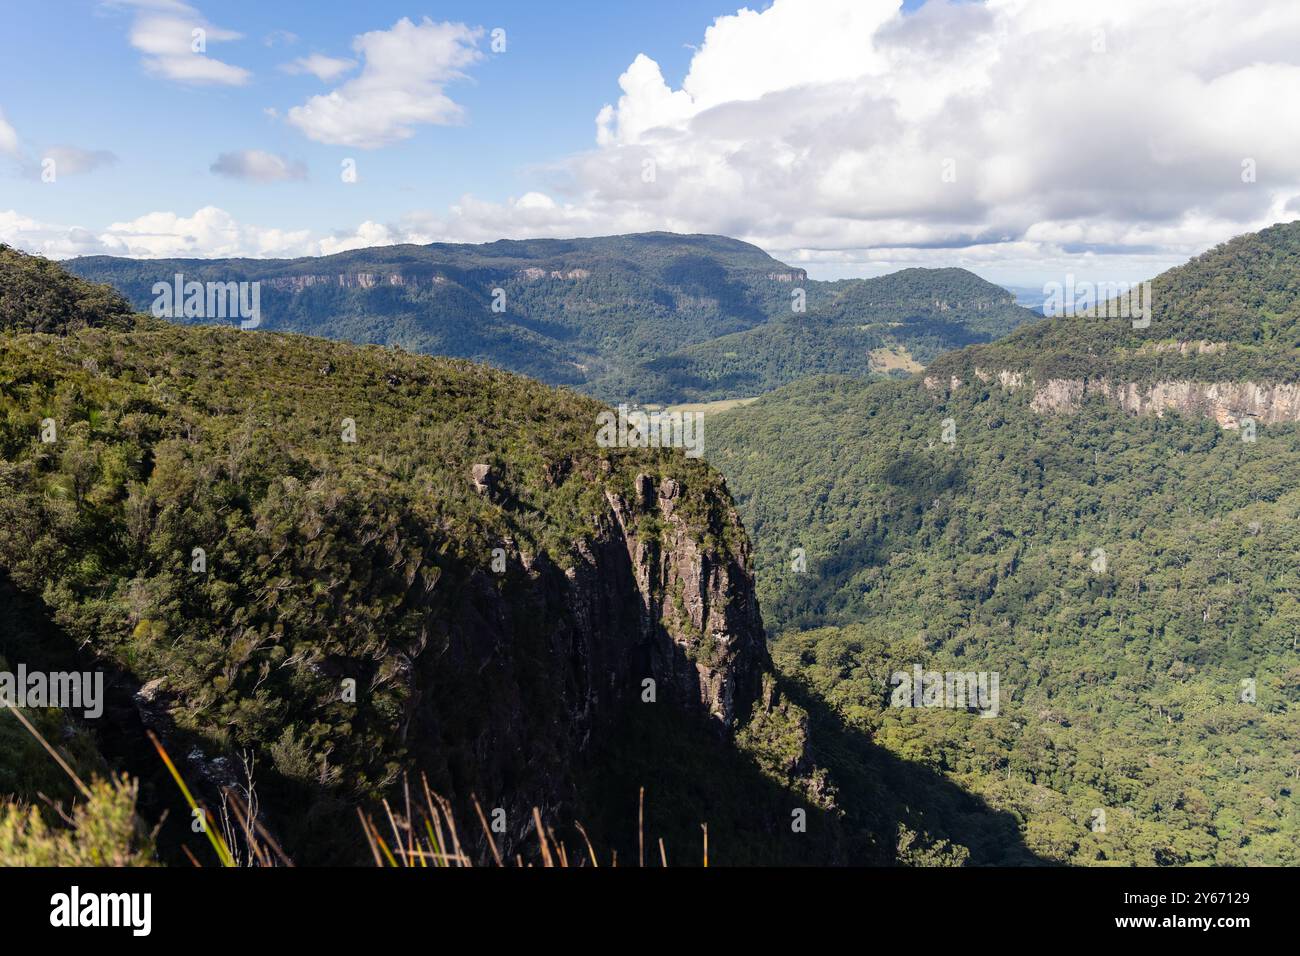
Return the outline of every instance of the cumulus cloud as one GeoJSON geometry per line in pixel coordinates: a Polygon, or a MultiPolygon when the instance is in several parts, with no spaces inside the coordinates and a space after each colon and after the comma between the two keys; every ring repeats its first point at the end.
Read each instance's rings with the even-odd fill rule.
{"type": "Polygon", "coordinates": [[[281,70],[292,75],[311,74],[323,82],[330,82],[356,66],[356,60],[330,57],[322,54],[314,53],[281,65],[281,70]]]}
{"type": "Polygon", "coordinates": [[[99,254],[105,251],[97,236],[91,231],[78,227],[69,227],[42,222],[12,210],[0,210],[0,242],[30,252],[54,258],[66,258],[81,255],[99,254]]]}
{"type": "MultiPolygon", "coordinates": [[[[61,251],[93,243],[139,255],[299,255],[402,242],[485,241],[505,237],[594,235],[657,229],[728,234],[751,241],[818,276],[875,274],[912,265],[962,265],[1007,284],[1072,272],[1095,279],[1144,279],[1231,236],[1300,214],[1300,127],[1290,114],[1300,93],[1300,5],[1228,0],[1190,7],[1182,0],[987,0],[982,4],[936,0],[904,15],[899,0],[776,0],[764,9],[720,17],[707,29],[683,78],[667,77],[649,51],[634,58],[618,79],[618,96],[595,117],[593,147],[545,168],[531,192],[501,201],[466,195],[446,210],[409,214],[395,222],[370,221],[327,236],[249,226],[210,208],[187,218],[161,213],[96,232],[41,226],[11,212],[0,228],[61,251]]],[[[420,124],[457,122],[462,111],[444,89],[480,58],[481,30],[425,20],[357,36],[358,76],[290,111],[289,120],[318,142],[370,148],[409,137],[420,124]]]]}
{"type": "Polygon", "coordinates": [[[54,258],[99,254],[141,258],[191,257],[198,258],[248,257],[255,258],[288,257],[320,254],[320,245],[309,230],[288,230],[241,223],[221,208],[203,207],[188,217],[165,211],[152,212],[129,221],[117,222],[98,230],[40,221],[12,210],[0,210],[0,241],[20,249],[54,258]]]}
{"type": "Polygon", "coordinates": [[[210,206],[197,210],[191,217],[183,217],[171,212],[154,212],[130,221],[111,224],[99,238],[107,248],[118,250],[115,254],[147,258],[189,256],[224,257],[240,256],[269,257],[300,254],[310,244],[310,234],[307,230],[291,231],[240,224],[226,211],[210,206]]]}
{"type": "Polygon", "coordinates": [[[357,249],[398,244],[404,242],[431,241],[427,239],[411,237],[401,228],[366,220],[354,231],[341,233],[321,239],[318,243],[319,254],[328,255],[357,249]]]}
{"type": "Polygon", "coordinates": [[[351,47],[364,62],[361,74],[327,94],[315,96],[288,111],[288,120],[310,138],[318,142],[362,148],[376,148],[410,137],[418,125],[446,125],[461,122],[464,110],[444,93],[445,85],[464,77],[463,70],[483,57],[477,45],[484,31],[456,23],[436,23],[425,17],[419,25],[404,17],[389,30],[374,31],[356,36],[351,47]]]}
{"type": "Polygon", "coordinates": [[[356,249],[407,243],[424,244],[440,240],[479,241],[500,238],[509,223],[526,222],[520,228],[534,235],[570,235],[585,228],[585,214],[574,207],[563,207],[536,193],[500,204],[483,204],[467,196],[442,217],[426,212],[413,212],[392,223],[369,221],[324,235],[308,230],[286,230],[239,221],[227,211],[210,205],[187,216],[168,211],[157,211],[98,230],[41,221],[13,210],[0,211],[0,242],[53,258],[98,254],[145,258],[191,257],[198,258],[270,258],[327,255],[356,249]]]}
{"type": "Polygon", "coordinates": [[[389,225],[366,221],[355,229],[322,236],[310,230],[288,230],[238,221],[228,211],[208,205],[187,216],[168,211],[155,211],[127,221],[117,222],[99,230],[42,221],[13,210],[0,210],[0,243],[57,259],[96,254],[143,258],[278,258],[322,255],[371,246],[433,241],[419,231],[423,223],[415,219],[389,225]]]}
{"type": "Polygon", "coordinates": [[[131,45],[143,54],[143,62],[147,70],[168,79],[186,83],[236,86],[246,84],[253,75],[247,70],[207,55],[207,44],[240,40],[242,34],[212,25],[198,10],[179,0],[113,0],[112,5],[133,8],[134,17],[129,36],[131,45]]]}
{"type": "MultiPolygon", "coordinates": [[[[1300,190],[1300,126],[1288,114],[1300,90],[1300,6],[1232,0],[1192,9],[1178,0],[1092,0],[989,0],[981,5],[933,0],[914,13],[902,14],[900,0],[776,0],[767,9],[720,17],[708,29],[678,87],[647,54],[637,56],[618,80],[622,96],[596,116],[596,148],[561,163],[549,191],[564,196],[587,220],[615,227],[649,217],[667,228],[738,235],[797,262],[838,272],[879,261],[997,263],[1089,257],[1135,268],[1171,264],[1231,235],[1292,216],[1283,208],[1300,190]]],[[[484,214],[511,215],[504,205],[484,214]]]]}
{"type": "Polygon", "coordinates": [[[210,167],[211,172],[224,177],[262,183],[270,183],[290,181],[303,181],[307,179],[307,168],[300,160],[292,162],[281,156],[258,150],[243,150],[220,154],[210,167]]]}

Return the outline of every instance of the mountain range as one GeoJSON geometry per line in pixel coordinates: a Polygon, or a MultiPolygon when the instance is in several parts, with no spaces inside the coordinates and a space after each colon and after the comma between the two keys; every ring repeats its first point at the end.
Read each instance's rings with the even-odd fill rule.
{"type": "MultiPolygon", "coordinates": [[[[147,739],[150,732],[181,758],[181,774],[210,807],[238,791],[297,863],[361,863],[368,855],[355,812],[427,779],[463,823],[474,820],[478,799],[505,823],[495,847],[509,855],[538,853],[533,807],[574,847],[582,837],[626,859],[636,850],[638,788],[649,787],[645,824],[680,862],[699,861],[700,824],[707,824],[713,862],[1029,862],[1011,822],[926,770],[907,766],[843,725],[824,732],[820,751],[807,736],[808,706],[786,692],[772,665],[754,589],[748,541],[721,475],[677,451],[597,446],[599,402],[485,366],[303,336],[179,325],[131,312],[119,294],[68,275],[53,264],[0,247],[0,404],[0,659],[41,673],[99,671],[108,675],[102,720],[38,711],[38,724],[84,779],[130,779],[94,795],[75,836],[51,837],[37,795],[74,798],[72,784],[18,725],[2,725],[12,759],[1,774],[0,860],[31,863],[182,861],[191,819],[147,739]],[[807,831],[790,830],[793,812],[806,814],[807,831]],[[170,823],[150,837],[151,822],[171,811],[170,823]]],[[[486,839],[472,828],[461,837],[477,859],[488,856],[486,839]]]]}
{"type": "Polygon", "coordinates": [[[961,269],[907,270],[871,280],[814,281],[749,244],[723,237],[654,233],[593,239],[505,241],[476,245],[393,246],[296,260],[134,260],[91,256],[66,263],[73,274],[120,289],[137,310],[149,312],[156,298],[153,286],[182,274],[187,282],[260,282],[262,329],[400,347],[408,351],[466,358],[615,401],[668,404],[751,397],[816,371],[880,377],[911,373],[946,349],[994,339],[1035,318],[1010,293],[961,269]]]}
{"type": "MultiPolygon", "coordinates": [[[[34,795],[70,796],[42,750],[8,725],[0,857],[49,860],[104,839],[119,859],[179,861],[189,829],[173,822],[151,844],[133,820],[156,819],[176,795],[144,739],[149,729],[185,758],[184,772],[210,797],[255,779],[264,822],[302,862],[356,862],[366,857],[355,809],[395,799],[419,772],[469,821],[478,805],[503,811],[505,851],[538,853],[536,819],[583,822],[601,852],[638,853],[637,800],[673,858],[695,861],[703,822],[718,863],[1157,865],[1300,863],[1300,651],[1300,222],[1237,238],[1151,280],[1148,322],[1104,300],[1077,314],[1042,319],[964,269],[908,270],[875,279],[820,283],[735,239],[657,234],[590,240],[391,247],[298,261],[77,259],[63,267],[0,247],[0,657],[10,664],[102,668],[110,674],[110,721],[42,715],[42,726],[85,777],[127,772],[139,791],[113,790],[115,831],[57,843],[34,795]],[[675,449],[602,448],[594,437],[603,402],[726,402],[707,419],[703,463],[675,449]],[[255,332],[137,315],[176,273],[199,282],[261,282],[263,322],[255,332]],[[968,676],[994,697],[953,705],[950,675],[968,676]]],[[[485,860],[491,847],[475,834],[469,853],[485,860]]]]}

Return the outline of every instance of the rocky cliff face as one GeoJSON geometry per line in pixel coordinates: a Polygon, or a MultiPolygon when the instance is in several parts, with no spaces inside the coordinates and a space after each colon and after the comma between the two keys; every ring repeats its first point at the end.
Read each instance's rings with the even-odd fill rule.
{"type": "MultiPolygon", "coordinates": [[[[299,337],[153,322],[120,331],[92,316],[66,323],[57,349],[44,336],[0,335],[0,379],[24,374],[40,385],[0,396],[0,416],[14,424],[0,464],[0,655],[48,670],[56,643],[80,666],[111,674],[113,729],[97,735],[106,764],[141,777],[150,820],[169,810],[174,789],[143,734],[155,730],[209,806],[220,806],[219,786],[255,785],[263,819],[298,863],[358,862],[356,809],[418,790],[421,774],[452,802],[467,844],[479,834],[472,798],[507,815],[499,848],[509,851],[526,839],[534,806],[559,826],[578,818],[576,806],[643,770],[608,757],[631,739],[650,746],[666,736],[723,751],[759,701],[769,661],[749,567],[748,543],[721,478],[702,463],[662,449],[605,449],[596,438],[601,404],[487,367],[299,337]],[[94,395],[83,405],[50,405],[55,394],[94,395]],[[36,440],[53,414],[58,438],[36,440]]],[[[45,266],[16,262],[19,315],[37,312],[51,279],[45,266]]],[[[322,282],[389,283],[393,277],[366,272],[322,282]]]]}
{"type": "Polygon", "coordinates": [[[270,288],[297,294],[313,286],[329,286],[348,289],[371,289],[383,286],[412,287],[443,285],[448,284],[448,278],[437,274],[418,276],[409,276],[399,272],[381,273],[312,274],[277,277],[260,281],[270,288]]]}
{"type": "MultiPolygon", "coordinates": [[[[401,685],[407,705],[395,728],[409,757],[402,770],[427,774],[432,787],[450,799],[463,826],[471,826],[461,837],[485,861],[489,856],[472,801],[476,797],[487,814],[503,809],[506,831],[495,836],[499,851],[511,856],[530,838],[534,806],[549,820],[570,820],[581,798],[576,778],[594,744],[607,743],[620,720],[642,708],[674,708],[728,739],[756,711],[788,706],[773,694],[771,665],[749,565],[749,547],[730,497],[716,487],[690,488],[687,479],[639,473],[627,495],[608,477],[604,496],[606,508],[589,516],[592,534],[574,541],[568,554],[528,553],[509,539],[501,541],[501,572],[476,565],[453,569],[413,600],[426,620],[421,639],[384,661],[385,679],[401,685]]],[[[149,682],[135,697],[140,719],[168,740],[174,739],[166,677],[149,682]]],[[[186,770],[195,784],[210,789],[236,785],[230,757],[190,750],[186,770]]],[[[508,504],[512,491],[508,478],[481,464],[467,474],[467,484],[490,501],[508,504]]],[[[279,830],[289,808],[266,805],[268,824],[279,830]]],[[[355,672],[355,662],[319,665],[340,677],[355,672]]]]}
{"type": "MultiPolygon", "coordinates": [[[[347,289],[372,289],[386,286],[413,288],[446,285],[451,281],[444,275],[422,271],[411,274],[399,271],[379,273],[367,272],[354,272],[330,274],[308,274],[276,277],[260,281],[269,288],[296,294],[315,286],[337,287],[347,289]]],[[[515,271],[515,277],[527,281],[535,281],[546,278],[569,281],[575,281],[591,277],[590,269],[574,268],[566,270],[548,270],[536,267],[530,267],[515,271]]]]}
{"type": "Polygon", "coordinates": [[[1141,385],[1134,383],[1115,383],[1103,378],[1094,380],[1053,379],[1035,390],[1030,406],[1040,412],[1063,412],[1075,409],[1088,395],[1100,395],[1135,414],[1160,416],[1169,411],[1212,417],[1224,428],[1238,428],[1243,419],[1250,418],[1261,424],[1300,421],[1300,385],[1245,382],[1208,382],[1172,381],[1141,385]]]}
{"type": "MultiPolygon", "coordinates": [[[[507,570],[504,578],[480,568],[470,572],[457,607],[441,621],[405,674],[412,694],[404,733],[410,753],[432,782],[474,819],[466,798],[473,791],[487,809],[504,808],[508,831],[497,839],[510,852],[528,837],[534,805],[552,819],[564,819],[578,797],[573,776],[591,747],[631,708],[669,707],[685,710],[729,737],[760,702],[764,676],[772,673],[749,565],[748,547],[730,498],[714,489],[692,489],[676,477],[637,474],[631,495],[606,487],[604,512],[591,515],[592,535],[574,542],[569,555],[529,554],[504,541],[507,570]],[[722,526],[702,527],[700,515],[708,515],[722,526]]],[[[509,487],[476,472],[471,479],[481,494],[509,495],[509,487]]]]}
{"type": "MultiPolygon", "coordinates": [[[[1170,411],[1213,418],[1223,427],[1236,429],[1247,418],[1262,424],[1300,421],[1300,384],[1244,381],[1236,382],[1162,381],[1145,384],[1113,381],[1106,376],[1084,379],[1051,378],[1042,383],[1036,383],[1022,372],[1004,369],[992,372],[976,367],[974,376],[984,383],[996,381],[1002,389],[1012,392],[1028,387],[1034,389],[1030,408],[1039,413],[1066,413],[1076,410],[1089,396],[1101,396],[1133,414],[1161,416],[1170,411]]],[[[930,376],[923,380],[927,388],[954,391],[963,386],[962,380],[954,375],[946,382],[930,376]]]]}
{"type": "MultiPolygon", "coordinates": [[[[677,512],[684,493],[679,481],[667,477],[656,483],[648,474],[637,475],[633,501],[606,493],[629,555],[640,599],[642,638],[650,649],[650,675],[672,687],[673,696],[691,708],[698,708],[728,731],[748,716],[759,693],[762,674],[770,668],[749,562],[749,543],[739,535],[738,554],[725,554],[703,543],[677,512]],[[661,529],[657,538],[648,538],[634,530],[639,517],[657,518],[661,529]]],[[[727,523],[739,531],[739,519],[729,499],[724,505],[727,523]]]]}

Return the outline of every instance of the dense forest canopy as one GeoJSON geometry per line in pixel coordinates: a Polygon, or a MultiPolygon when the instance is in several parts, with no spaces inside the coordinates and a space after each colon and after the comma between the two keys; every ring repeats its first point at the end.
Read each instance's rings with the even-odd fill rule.
{"type": "Polygon", "coordinates": [[[84,281],[70,274],[57,264],[41,258],[27,256],[0,243],[0,331],[35,332],[61,334],[88,327],[125,329],[131,327],[133,310],[124,297],[111,287],[84,281]]]}
{"type": "MultiPolygon", "coordinates": [[[[709,574],[748,553],[720,475],[677,450],[601,449],[594,440],[599,402],[483,366],[290,335],[181,325],[141,316],[129,331],[110,327],[118,302],[107,291],[77,288],[88,300],[108,304],[55,334],[0,331],[0,653],[32,667],[106,670],[119,697],[100,722],[50,710],[34,715],[87,780],[126,769],[140,778],[142,824],[134,828],[131,791],[108,791],[89,831],[122,835],[108,842],[115,859],[152,860],[140,839],[177,797],[142,735],[147,727],[163,728],[193,787],[210,785],[251,759],[267,821],[299,862],[357,862],[365,852],[354,809],[391,796],[418,770],[463,802],[470,788],[525,800],[563,778],[578,796],[572,812],[602,846],[635,847],[636,794],[648,786],[647,830],[666,837],[676,859],[694,860],[702,822],[709,824],[714,862],[1032,862],[1011,821],[926,768],[898,761],[799,690],[766,674],[761,704],[730,741],[688,714],[641,706],[605,716],[585,761],[566,760],[560,742],[583,698],[550,652],[558,635],[603,612],[636,618],[640,597],[587,591],[582,606],[553,607],[528,594],[545,570],[582,581],[610,495],[639,499],[642,472],[674,491],[674,522],[690,531],[689,542],[671,542],[664,517],[647,516],[632,530],[646,546],[704,555],[709,574]],[[506,739],[482,735],[492,720],[525,705],[536,718],[506,739]],[[810,814],[806,835],[788,827],[792,806],[810,814]],[[498,547],[510,555],[507,574],[488,573],[498,547]],[[338,694],[344,677],[358,679],[354,703],[338,694]],[[491,475],[491,495],[475,486],[479,464],[491,475]],[[509,642],[484,644],[509,623],[509,642]]],[[[36,795],[76,796],[46,753],[16,724],[0,724],[0,741],[14,757],[0,772],[0,860],[82,860],[97,847],[55,842],[62,823],[36,795]]],[[[58,267],[14,254],[20,289],[36,290],[58,267]]],[[[582,649],[596,663],[629,635],[625,627],[582,649]]],[[[739,583],[722,597],[743,609],[753,598],[739,583]]],[[[163,838],[173,854],[188,829],[163,838]]],[[[674,591],[663,603],[681,607],[686,596],[674,591]]],[[[708,655],[723,650],[699,634],[708,655]]]]}
{"type": "Polygon", "coordinates": [[[892,753],[927,764],[1016,818],[1028,848],[1042,857],[1072,863],[1202,863],[1297,864],[1300,841],[1300,487],[1300,424],[1287,421],[1261,428],[1251,441],[1196,412],[1137,417],[1098,396],[1070,414],[1046,415],[1032,408],[1032,390],[1007,390],[973,376],[975,368],[1154,382],[1177,376],[1270,383],[1300,378],[1300,225],[1244,236],[1156,279],[1155,319],[1150,329],[1089,317],[1046,320],[999,341],[942,356],[926,375],[966,379],[957,391],[919,381],[874,384],[842,377],[808,378],[711,420],[711,461],[725,472],[755,544],[759,594],[781,668],[892,753]],[[1004,701],[999,718],[890,707],[890,676],[919,664],[930,670],[999,673],[1004,701]],[[1227,351],[1181,355],[1143,347],[1166,338],[1231,343],[1227,351]]]}
{"type": "MultiPolygon", "coordinates": [[[[344,267],[416,275],[433,250],[447,261],[423,286],[306,284],[288,301],[318,333],[386,342],[438,314],[445,335],[475,335],[561,369],[581,347],[599,373],[570,383],[625,399],[764,396],[708,418],[705,455],[725,476],[755,548],[753,569],[778,673],[765,678],[765,701],[729,748],[682,723],[624,720],[576,775],[597,832],[618,833],[622,796],[653,776],[663,800],[655,824],[686,841],[706,811],[737,861],[1140,864],[1300,864],[1300,566],[1300,425],[1288,415],[1248,436],[1189,408],[1140,417],[1095,394],[1067,413],[1044,414],[1029,388],[1004,388],[996,372],[1145,384],[1182,381],[1295,383],[1300,375],[1300,224],[1235,239],[1153,280],[1153,322],[1144,328],[1104,312],[1035,321],[1004,292],[961,270],[911,270],[874,280],[811,283],[741,242],[662,236],[604,241],[605,265],[593,263],[593,240],[458,247],[402,247],[345,254],[344,267]],[[1001,696],[993,715],[962,707],[894,707],[899,673],[995,675],[1001,696]],[[483,290],[496,281],[532,310],[530,323],[453,320],[419,296],[452,296],[481,318],[483,290]],[[792,798],[815,810],[814,840],[791,844],[775,821],[792,798]],[[414,326],[365,310],[404,301],[414,326]],[[787,313],[793,289],[807,285],[807,311],[787,313]],[[326,318],[348,311],[370,331],[326,318]]],[[[633,496],[635,472],[648,468],[718,501],[731,500],[715,472],[667,452],[603,456],[590,438],[599,402],[469,363],[233,328],[191,328],[136,315],[116,292],[71,278],[51,264],[0,248],[0,490],[0,585],[19,598],[4,610],[6,660],[29,652],[48,627],[131,674],[166,677],[174,720],[211,750],[265,743],[279,792],[308,800],[307,830],[392,786],[409,756],[395,723],[404,701],[403,662],[494,541],[563,561],[610,487],[633,496]],[[364,663],[377,691],[360,712],[316,705],[342,666],[364,663]],[[505,475],[523,507],[502,516],[464,478],[477,460],[505,475]],[[196,581],[184,568],[194,540],[210,541],[220,572],[196,581]],[[336,427],[349,417],[369,435],[364,453],[340,456],[336,427]],[[434,604],[408,602],[412,566],[434,604]],[[47,418],[59,423],[57,445],[35,439],[47,418]],[[281,668],[307,656],[317,668],[281,668]]],[[[17,735],[7,793],[59,788],[32,743],[17,735]]],[[[84,768],[112,768],[83,727],[44,716],[84,768]]],[[[707,547],[743,554],[739,532],[706,506],[691,518],[707,547]]],[[[160,264],[101,262],[135,301],[160,264]]],[[[248,263],[241,277],[300,278],[319,263],[248,263]]],[[[227,264],[165,263],[195,278],[230,278],[227,264]]]]}

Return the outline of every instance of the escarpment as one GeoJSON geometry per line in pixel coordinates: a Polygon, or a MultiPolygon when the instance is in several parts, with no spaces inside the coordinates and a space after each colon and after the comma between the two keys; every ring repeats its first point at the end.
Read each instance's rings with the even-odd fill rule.
{"type": "Polygon", "coordinates": [[[1037,411],[1073,411],[1088,395],[1099,395],[1132,413],[1161,415],[1168,411],[1213,418],[1224,428],[1237,428],[1247,418],[1266,424],[1300,421],[1300,385],[1285,383],[1163,381],[1145,385],[1137,383],[1113,383],[1104,378],[1093,380],[1050,380],[1036,389],[1030,405],[1037,411]]]}
{"type": "MultiPolygon", "coordinates": [[[[453,572],[452,605],[437,623],[428,645],[413,659],[405,731],[411,757],[457,805],[471,794],[505,811],[506,831],[496,839],[507,850],[528,839],[534,805],[549,817],[564,819],[582,795],[575,790],[575,773],[595,743],[606,743],[619,719],[642,708],[673,707],[728,738],[758,705],[764,675],[771,672],[744,536],[730,498],[707,477],[701,489],[688,477],[637,473],[627,491],[614,481],[601,485],[604,506],[589,514],[591,533],[574,540],[563,554],[531,553],[506,540],[498,555],[500,574],[483,565],[453,572]]],[[[502,496],[510,495],[509,476],[502,481],[502,496]]]]}
{"type": "Polygon", "coordinates": [[[1161,416],[1170,412],[1213,419],[1224,428],[1239,428],[1247,418],[1260,426],[1300,422],[1300,288],[1294,280],[1300,268],[1300,222],[1289,222],[1235,238],[1151,279],[1136,313],[1126,293],[1030,324],[997,341],[944,354],[927,368],[923,384],[934,393],[991,387],[1007,393],[1028,393],[1030,410],[1043,414],[1071,413],[1092,397],[1116,405],[1135,415],[1161,416]]]}
{"type": "MultiPolygon", "coordinates": [[[[0,632],[0,657],[36,668],[54,645],[75,649],[81,669],[107,669],[131,724],[158,732],[195,790],[218,806],[220,785],[253,789],[264,820],[299,863],[365,860],[354,810],[420,787],[422,775],[451,802],[471,852],[478,834],[473,800],[505,815],[497,846],[509,852],[530,834],[534,806],[552,820],[572,821],[597,744],[617,754],[619,726],[668,710],[708,741],[728,741],[753,711],[770,668],[743,529],[720,475],[677,450],[603,449],[597,443],[599,403],[488,367],[296,336],[150,323],[126,329],[69,323],[62,335],[0,334],[0,572],[20,617],[0,632]]],[[[155,753],[100,731],[107,764],[144,779],[145,816],[184,815],[155,753]]],[[[40,289],[46,272],[20,258],[15,266],[40,289]]]]}
{"type": "Polygon", "coordinates": [[[747,718],[758,696],[762,673],[769,669],[763,630],[749,566],[749,546],[730,498],[709,502],[719,509],[723,533],[734,538],[735,553],[723,551],[703,540],[682,517],[686,492],[677,480],[667,476],[657,483],[647,474],[638,474],[631,500],[606,492],[628,550],[642,608],[641,629],[651,649],[650,669],[673,688],[674,694],[692,706],[697,704],[723,728],[728,729],[747,718]],[[638,530],[647,518],[659,533],[648,537],[638,530]]]}
{"type": "MultiPolygon", "coordinates": [[[[1086,378],[1048,378],[1041,382],[1029,378],[1025,372],[1002,369],[992,373],[976,367],[973,375],[982,383],[996,383],[1003,391],[1016,392],[1026,388],[1032,388],[1031,410],[1045,414],[1074,412],[1090,397],[1100,397],[1134,414],[1161,416],[1170,411],[1215,419],[1224,428],[1239,428],[1243,420],[1250,419],[1261,425],[1300,421],[1300,384],[1285,382],[1168,380],[1146,382],[1116,381],[1106,376],[1086,378]]],[[[964,384],[959,376],[953,376],[945,383],[933,376],[926,376],[923,383],[931,390],[957,391],[964,384]]]]}

